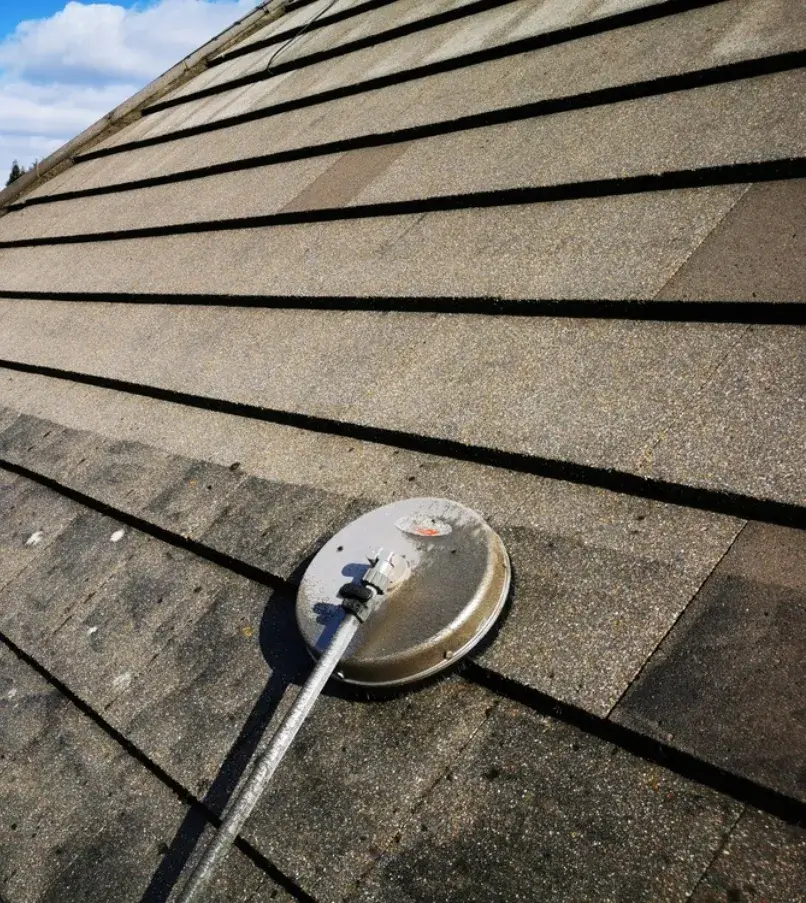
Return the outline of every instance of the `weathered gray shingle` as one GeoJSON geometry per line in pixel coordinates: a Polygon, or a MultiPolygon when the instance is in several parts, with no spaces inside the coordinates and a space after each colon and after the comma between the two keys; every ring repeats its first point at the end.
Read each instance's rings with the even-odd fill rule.
{"type": "Polygon", "coordinates": [[[403,497],[446,495],[477,509],[506,540],[514,571],[513,597],[495,638],[461,673],[383,704],[328,689],[244,832],[211,899],[350,903],[488,900],[793,901],[802,897],[804,797],[801,674],[804,649],[804,406],[803,17],[796,5],[769,0],[567,3],[520,0],[483,9],[466,2],[296,2],[276,20],[274,5],[213,64],[162,88],[156,104],[107,130],[17,198],[0,223],[0,875],[3,903],[175,900],[184,867],[197,860],[233,790],[311,668],[293,618],[296,587],[310,554],[360,511],[403,497]],[[226,83],[261,68],[316,13],[323,17],[275,58],[281,70],[248,84],[226,83]]]}

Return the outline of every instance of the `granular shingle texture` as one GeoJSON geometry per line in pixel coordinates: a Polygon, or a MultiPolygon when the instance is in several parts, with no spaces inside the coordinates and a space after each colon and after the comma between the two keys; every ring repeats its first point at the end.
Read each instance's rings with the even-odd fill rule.
{"type": "Polygon", "coordinates": [[[340,528],[371,507],[414,496],[450,497],[477,510],[507,543],[514,575],[505,618],[463,669],[418,691],[380,702],[329,685],[210,892],[216,903],[405,903],[578,900],[647,903],[794,903],[803,899],[806,808],[802,661],[806,653],[806,434],[804,169],[806,21],[798,4],[769,0],[603,0],[599,2],[444,0],[272,0],[173,76],[153,84],[148,101],[71,146],[69,160],[41,162],[36,180],[4,191],[0,225],[0,892],[1,903],[171,903],[256,755],[265,745],[312,668],[293,616],[296,590],[310,557],[340,528]]]}

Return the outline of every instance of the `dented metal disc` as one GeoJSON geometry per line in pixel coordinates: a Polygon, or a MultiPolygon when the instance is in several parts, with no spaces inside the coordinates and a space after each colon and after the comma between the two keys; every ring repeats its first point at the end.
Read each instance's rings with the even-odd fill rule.
{"type": "Polygon", "coordinates": [[[395,552],[403,561],[381,607],[360,629],[342,660],[336,675],[344,681],[367,686],[388,687],[419,681],[447,667],[471,650],[488,632],[503,608],[510,586],[510,562],[501,539],[476,512],[456,502],[435,498],[418,498],[397,502],[371,511],[343,528],[320,550],[307,569],[298,592],[296,611],[299,628],[313,655],[318,656],[328,644],[344,616],[338,593],[345,583],[362,579],[372,554],[381,548],[395,552]]]}

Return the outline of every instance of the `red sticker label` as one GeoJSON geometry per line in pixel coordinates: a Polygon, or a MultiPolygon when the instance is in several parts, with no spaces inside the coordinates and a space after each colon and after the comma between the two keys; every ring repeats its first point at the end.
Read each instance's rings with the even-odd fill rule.
{"type": "Polygon", "coordinates": [[[424,537],[435,537],[447,535],[453,531],[451,525],[444,521],[434,518],[422,516],[411,515],[399,519],[396,523],[397,528],[404,532],[414,535],[424,537]]]}

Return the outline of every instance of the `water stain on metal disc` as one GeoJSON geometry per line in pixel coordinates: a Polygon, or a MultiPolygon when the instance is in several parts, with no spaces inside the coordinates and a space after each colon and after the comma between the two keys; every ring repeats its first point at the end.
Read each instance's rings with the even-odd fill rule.
{"type": "Polygon", "coordinates": [[[360,629],[340,666],[340,679],[364,686],[389,687],[419,681],[456,662],[486,635],[503,609],[511,579],[509,558],[501,540],[478,513],[459,503],[439,498],[414,498],[376,508],[344,527],[320,550],[305,573],[297,596],[297,620],[304,639],[315,656],[324,648],[343,617],[338,592],[345,582],[362,579],[370,557],[380,546],[404,556],[410,569],[405,579],[391,587],[381,609],[360,629]]]}

